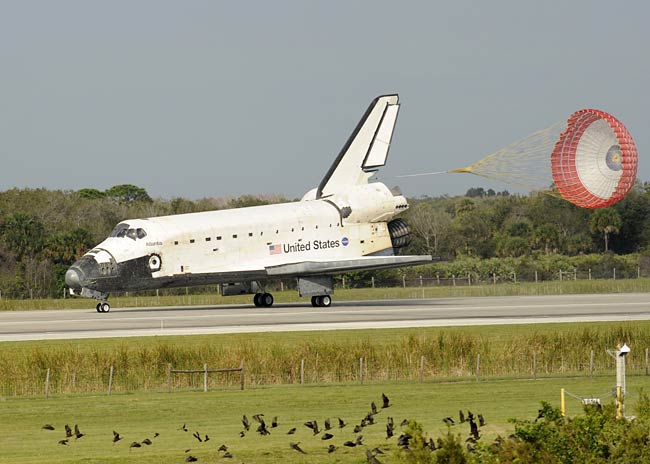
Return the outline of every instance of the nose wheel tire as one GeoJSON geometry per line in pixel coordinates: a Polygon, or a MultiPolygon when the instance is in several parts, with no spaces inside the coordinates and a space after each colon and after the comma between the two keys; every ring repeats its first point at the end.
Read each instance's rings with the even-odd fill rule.
{"type": "Polygon", "coordinates": [[[311,299],[311,303],[313,307],[329,307],[331,304],[331,297],[328,295],[322,295],[320,296],[313,296],[311,299]]]}
{"type": "Polygon", "coordinates": [[[97,312],[101,313],[105,312],[109,312],[111,308],[109,304],[107,303],[98,303],[96,306],[96,308],[97,312]]]}

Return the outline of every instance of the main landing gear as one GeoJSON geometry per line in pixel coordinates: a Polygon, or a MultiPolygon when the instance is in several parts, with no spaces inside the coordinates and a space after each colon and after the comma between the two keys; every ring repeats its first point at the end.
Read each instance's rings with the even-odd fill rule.
{"type": "Polygon", "coordinates": [[[311,301],[312,306],[315,307],[328,307],[330,306],[332,301],[330,296],[328,295],[322,295],[318,296],[312,296],[311,301]]]}
{"type": "Polygon", "coordinates": [[[274,299],[271,293],[256,293],[253,300],[255,306],[258,307],[270,307],[273,305],[274,299]]]}
{"type": "Polygon", "coordinates": [[[109,312],[111,308],[110,306],[111,305],[106,302],[100,302],[96,305],[96,309],[98,313],[107,312],[109,312]]]}

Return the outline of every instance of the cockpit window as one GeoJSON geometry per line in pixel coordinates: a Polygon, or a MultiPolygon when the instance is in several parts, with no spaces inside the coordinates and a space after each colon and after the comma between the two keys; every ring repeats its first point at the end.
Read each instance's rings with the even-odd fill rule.
{"type": "Polygon", "coordinates": [[[126,235],[128,228],[129,230],[129,225],[125,223],[119,223],[113,230],[110,235],[110,237],[123,237],[126,235]]]}
{"type": "Polygon", "coordinates": [[[145,230],[141,228],[130,228],[128,224],[124,223],[119,223],[113,230],[110,235],[110,237],[115,237],[120,238],[127,237],[133,240],[141,239],[147,236],[147,234],[145,230]]]}

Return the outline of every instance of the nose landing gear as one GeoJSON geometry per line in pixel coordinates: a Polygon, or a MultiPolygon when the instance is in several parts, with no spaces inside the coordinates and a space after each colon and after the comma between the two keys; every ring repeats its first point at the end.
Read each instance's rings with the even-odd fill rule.
{"type": "Polygon", "coordinates": [[[110,306],[111,305],[106,302],[100,302],[96,305],[96,309],[98,313],[105,312],[109,312],[111,308],[110,306]]]}

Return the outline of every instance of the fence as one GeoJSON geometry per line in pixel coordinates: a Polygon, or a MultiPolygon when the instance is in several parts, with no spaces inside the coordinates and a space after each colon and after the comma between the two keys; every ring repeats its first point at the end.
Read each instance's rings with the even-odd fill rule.
{"type": "MultiPolygon", "coordinates": [[[[390,381],[431,382],[462,381],[486,381],[506,378],[513,379],[533,379],[569,376],[616,376],[615,362],[601,350],[597,351],[592,350],[582,359],[566,357],[560,353],[533,351],[517,354],[508,359],[479,353],[466,355],[459,358],[436,363],[424,356],[411,356],[403,366],[397,366],[390,360],[382,361],[374,356],[362,356],[348,365],[328,365],[317,355],[313,358],[301,358],[295,365],[281,372],[274,372],[259,365],[245,370],[243,360],[238,368],[209,369],[206,363],[202,369],[172,369],[171,364],[157,370],[158,376],[150,379],[145,376],[121,372],[113,366],[101,372],[99,377],[82,378],[74,374],[63,374],[52,368],[34,371],[28,378],[14,378],[10,385],[2,384],[2,396],[43,396],[48,399],[52,394],[90,393],[104,392],[109,395],[114,392],[140,391],[155,392],[186,390],[199,390],[208,391],[208,375],[212,373],[226,374],[211,381],[212,388],[243,390],[245,384],[256,386],[284,384],[366,383],[390,381]],[[133,382],[132,377],[140,377],[141,382],[133,382]],[[228,374],[238,372],[240,376],[232,376],[228,374]]],[[[636,350],[627,357],[627,373],[629,377],[650,375],[650,348],[636,350]]]]}

